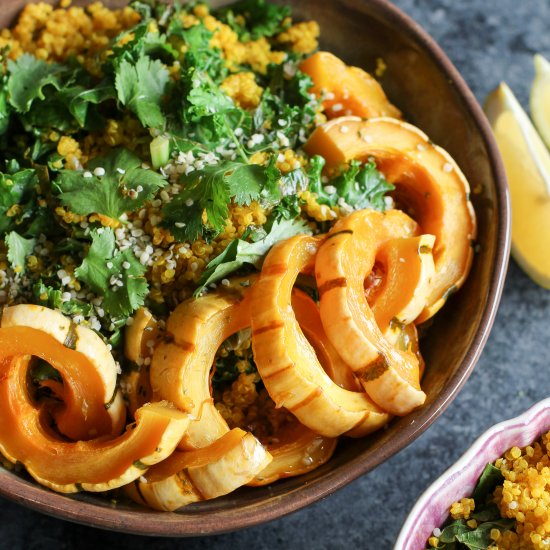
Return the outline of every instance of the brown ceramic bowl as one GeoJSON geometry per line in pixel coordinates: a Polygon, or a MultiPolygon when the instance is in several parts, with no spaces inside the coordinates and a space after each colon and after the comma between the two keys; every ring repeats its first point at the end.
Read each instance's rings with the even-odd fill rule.
{"type": "MultiPolygon", "coordinates": [[[[501,161],[488,125],[476,100],[455,68],[433,40],[415,23],[386,0],[336,0],[321,2],[314,0],[286,1],[292,5],[297,19],[315,18],[322,27],[322,47],[333,52],[352,64],[372,69],[378,56],[388,64],[382,83],[391,100],[403,111],[408,120],[420,127],[437,143],[447,149],[460,165],[474,188],[481,191],[472,197],[479,225],[479,248],[468,281],[437,316],[422,342],[422,348],[427,365],[423,386],[428,396],[425,406],[408,416],[394,420],[388,428],[364,439],[341,441],[333,458],[325,465],[305,476],[289,479],[264,488],[245,488],[224,497],[190,506],[177,513],[161,513],[127,505],[113,506],[109,500],[89,494],[72,497],[56,494],[23,477],[0,469],[0,494],[15,501],[53,516],[103,528],[148,535],[183,536],[220,533],[255,525],[290,513],[330,494],[378,465],[417,438],[447,407],[466,381],[480,355],[493,323],[502,290],[509,254],[510,215],[507,185],[501,161]]],[[[0,15],[0,27],[9,25],[26,0],[3,0],[0,15]]],[[[124,1],[116,0],[106,4],[119,5],[124,1]]]]}

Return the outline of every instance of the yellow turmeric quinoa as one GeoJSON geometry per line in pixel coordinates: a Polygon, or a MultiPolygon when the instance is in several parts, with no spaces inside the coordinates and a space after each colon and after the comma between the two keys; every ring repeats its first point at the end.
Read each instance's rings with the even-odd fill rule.
{"type": "MultiPolygon", "coordinates": [[[[484,547],[488,550],[542,550],[550,547],[550,493],[547,488],[550,481],[550,431],[532,444],[523,448],[513,447],[493,463],[503,477],[489,497],[489,502],[495,504],[502,519],[510,520],[510,524],[496,526],[488,531],[490,539],[484,547]]],[[[464,498],[452,504],[450,511],[451,518],[455,520],[464,520],[470,529],[478,529],[485,522],[475,519],[476,503],[473,498],[464,498]]],[[[430,538],[429,543],[431,548],[446,548],[439,540],[441,530],[438,530],[437,535],[430,538]]]]}

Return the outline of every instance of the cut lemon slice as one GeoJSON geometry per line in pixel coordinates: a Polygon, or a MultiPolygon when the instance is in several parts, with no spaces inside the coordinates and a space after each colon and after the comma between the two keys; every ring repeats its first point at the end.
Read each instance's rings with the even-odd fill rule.
{"type": "Polygon", "coordinates": [[[491,124],[503,158],[510,188],[512,207],[512,253],[515,259],[529,276],[537,283],[546,288],[550,288],[550,154],[526,114],[508,86],[503,83],[486,99],[485,110],[491,124]]]}
{"type": "Polygon", "coordinates": [[[540,54],[534,55],[535,77],[531,88],[530,101],[530,106],[532,118],[535,125],[546,146],[550,148],[550,63],[540,54]]]}

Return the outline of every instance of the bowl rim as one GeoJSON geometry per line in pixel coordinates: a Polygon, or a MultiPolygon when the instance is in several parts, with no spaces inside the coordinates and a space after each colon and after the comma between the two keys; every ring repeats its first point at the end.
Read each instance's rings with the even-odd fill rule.
{"type": "MultiPolygon", "coordinates": [[[[400,531],[393,550],[409,550],[413,547],[407,546],[418,522],[419,518],[435,494],[445,487],[450,479],[459,476],[471,466],[479,456],[486,457],[485,451],[494,449],[488,447],[488,443],[495,439],[499,434],[519,429],[524,430],[538,421],[541,415],[550,423],[550,398],[545,398],[532,406],[521,414],[493,425],[480,435],[455,463],[448,468],[434,481],[425,489],[408,515],[400,531]]],[[[537,425],[537,433],[547,431],[550,425],[545,429],[537,425]]],[[[494,460],[503,454],[501,453],[492,460],[494,460]]],[[[480,477],[477,474],[476,481],[480,477]]],[[[533,441],[535,437],[528,440],[533,441]]]]}
{"type": "Polygon", "coordinates": [[[423,433],[446,409],[466,382],[480,356],[494,322],[504,284],[509,259],[511,226],[510,197],[503,164],[488,122],[474,95],[456,68],[433,38],[417,23],[388,0],[369,0],[375,11],[391,24],[398,27],[423,49],[458,92],[458,98],[469,112],[487,150],[490,170],[496,183],[497,247],[485,306],[478,329],[462,363],[449,381],[448,385],[427,409],[417,417],[413,429],[404,437],[394,438],[382,445],[378,454],[364,459],[358,456],[344,468],[328,472],[323,478],[303,486],[298,494],[292,491],[284,495],[268,498],[263,503],[252,503],[253,511],[245,508],[216,511],[205,517],[194,514],[115,509],[79,500],[71,499],[13,475],[7,471],[0,470],[0,496],[54,517],[98,528],[142,535],[174,537],[183,537],[221,534],[261,524],[290,514],[329,495],[372,469],[408,445],[423,433]]]}

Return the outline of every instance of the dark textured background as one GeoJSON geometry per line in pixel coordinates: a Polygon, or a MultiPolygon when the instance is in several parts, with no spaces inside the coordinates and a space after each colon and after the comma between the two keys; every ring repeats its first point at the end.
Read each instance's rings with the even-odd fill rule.
{"type": "MultiPolygon", "coordinates": [[[[496,422],[514,416],[550,394],[550,374],[547,345],[550,341],[550,293],[535,286],[512,262],[495,326],[479,363],[464,389],[440,419],[413,444],[375,470],[328,498],[290,516],[263,526],[232,534],[200,539],[154,539],[110,533],[71,524],[44,516],[0,499],[0,549],[31,550],[111,547],[117,549],[141,549],[170,550],[178,548],[220,550],[246,548],[250,550],[275,549],[357,549],[390,550],[404,519],[423,489],[463,453],[480,433],[496,422]]],[[[525,105],[528,100],[529,87],[533,76],[532,55],[537,51],[550,57],[550,2],[546,0],[398,0],[394,3],[414,18],[436,39],[456,65],[481,102],[499,80],[507,81],[525,105]]]]}

